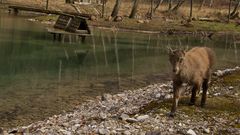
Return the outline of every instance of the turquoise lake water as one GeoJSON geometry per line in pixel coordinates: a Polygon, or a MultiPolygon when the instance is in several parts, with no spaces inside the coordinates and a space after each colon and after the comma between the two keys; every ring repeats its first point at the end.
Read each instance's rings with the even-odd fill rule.
{"type": "Polygon", "coordinates": [[[9,127],[29,124],[34,121],[43,120],[49,116],[71,110],[75,106],[104,93],[116,93],[126,89],[133,89],[145,86],[153,83],[162,82],[170,79],[169,73],[172,71],[167,56],[167,45],[176,48],[191,48],[195,46],[207,46],[214,49],[217,55],[217,64],[216,69],[236,66],[240,64],[239,60],[240,44],[233,42],[238,40],[239,36],[228,34],[224,34],[221,36],[213,36],[213,40],[199,36],[172,36],[153,34],[146,34],[118,32],[96,29],[93,30],[93,37],[88,37],[85,43],[74,42],[74,38],[71,39],[72,43],[69,43],[69,38],[65,38],[64,42],[53,41],[52,36],[46,31],[45,27],[35,22],[28,21],[26,17],[9,15],[1,12],[0,17],[0,123],[0,127],[9,127]]]}

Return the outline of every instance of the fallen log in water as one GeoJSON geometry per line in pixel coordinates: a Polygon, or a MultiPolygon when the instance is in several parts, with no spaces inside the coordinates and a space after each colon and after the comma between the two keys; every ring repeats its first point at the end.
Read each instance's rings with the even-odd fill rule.
{"type": "Polygon", "coordinates": [[[9,9],[13,9],[14,13],[17,14],[19,10],[27,11],[36,12],[50,14],[55,14],[59,15],[68,14],[70,16],[79,16],[84,17],[90,19],[92,15],[90,14],[81,13],[73,12],[68,12],[68,11],[66,12],[53,10],[49,10],[40,8],[29,7],[25,6],[20,6],[13,5],[9,6],[9,9]]]}
{"type": "Polygon", "coordinates": [[[202,21],[211,22],[221,22],[221,20],[212,18],[198,18],[198,21],[202,21]]]}

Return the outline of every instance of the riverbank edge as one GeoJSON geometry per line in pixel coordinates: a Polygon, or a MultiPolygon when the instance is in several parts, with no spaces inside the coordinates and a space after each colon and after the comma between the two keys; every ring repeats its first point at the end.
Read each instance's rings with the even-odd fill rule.
{"type": "MultiPolygon", "coordinates": [[[[143,129],[137,125],[133,130],[131,126],[131,128],[131,132],[126,129],[130,128],[123,126],[127,123],[141,123],[145,121],[149,124],[154,123],[155,118],[149,118],[152,116],[151,112],[147,112],[141,113],[142,109],[152,103],[158,102],[159,104],[165,100],[170,100],[172,97],[172,83],[173,82],[169,81],[164,83],[153,84],[145,87],[134,90],[126,90],[120,93],[112,95],[106,93],[101,96],[97,96],[94,100],[89,100],[78,106],[72,112],[64,113],[59,115],[55,115],[46,119],[43,121],[39,121],[26,126],[8,129],[0,129],[0,134],[3,133],[4,135],[20,133],[47,134],[87,134],[91,133],[102,134],[114,134],[121,133],[126,134],[130,133],[145,134],[147,129],[149,128],[143,129]],[[113,122],[121,120],[119,129],[119,123],[115,125],[115,128],[113,122]],[[104,121],[106,125],[106,122],[111,124],[107,126],[98,121],[104,121]],[[90,126],[88,125],[95,125],[96,126],[90,126]],[[109,129],[106,127],[110,126],[109,129]]],[[[213,74],[216,78],[221,78],[225,76],[233,74],[240,71],[240,67],[236,66],[235,68],[230,68],[222,70],[216,70],[213,74]]],[[[174,129],[170,128],[166,126],[166,130],[172,133],[178,133],[178,131],[174,129]]],[[[193,128],[197,129],[196,124],[191,124],[193,128]]],[[[240,133],[240,128],[235,131],[240,133]]],[[[160,114],[159,113],[160,117],[167,114],[160,114]]],[[[185,117],[186,114],[180,114],[185,117]]],[[[185,127],[190,130],[191,125],[190,127],[185,127]]],[[[207,129],[200,129],[203,130],[210,130],[206,128],[207,129]]],[[[167,123],[164,118],[164,122],[167,123]]],[[[173,119],[170,119],[172,123],[173,119]]],[[[196,133],[199,130],[195,130],[196,133]]]]}
{"type": "MultiPolygon", "coordinates": [[[[175,29],[173,30],[174,29],[169,29],[158,31],[139,30],[135,29],[126,28],[122,27],[118,27],[117,30],[121,32],[132,32],[148,34],[155,34],[172,35],[193,35],[197,36],[196,35],[200,36],[207,37],[211,34],[213,34],[219,36],[227,34],[238,34],[236,35],[240,34],[240,32],[230,31],[209,31],[205,30],[189,31],[184,31],[175,29]]],[[[95,27],[99,29],[108,30],[110,31],[114,29],[114,27],[101,25],[91,25],[90,27],[94,28],[95,27]]]]}
{"type": "MultiPolygon", "coordinates": [[[[238,28],[237,24],[234,20],[229,23],[224,22],[200,22],[203,23],[207,23],[203,25],[205,26],[204,27],[199,24],[194,24],[194,22],[199,22],[201,21],[193,20],[193,24],[187,24],[191,26],[185,26],[184,20],[171,20],[169,23],[165,20],[153,19],[153,20],[131,19],[127,17],[123,17],[123,20],[120,22],[116,22],[102,18],[96,18],[96,20],[88,20],[89,24],[90,27],[108,30],[112,30],[114,29],[123,32],[133,32],[149,34],[156,34],[177,35],[196,35],[210,38],[214,35],[233,34],[240,34],[240,28],[238,28]],[[222,24],[216,28],[214,28],[215,30],[210,25],[219,25],[217,24],[222,24]],[[222,30],[222,25],[226,27],[225,29],[229,29],[227,30],[222,30]],[[143,21],[143,23],[139,23],[139,21],[143,21]],[[207,28],[205,25],[209,25],[207,28]],[[163,23],[159,22],[164,22],[164,25],[163,23]]],[[[28,12],[29,18],[28,20],[36,22],[36,21],[41,23],[42,24],[47,27],[49,27],[53,26],[57,18],[56,16],[52,21],[52,17],[49,21],[48,19],[48,15],[45,15],[40,13],[28,12]],[[30,16],[31,14],[35,15],[39,14],[40,17],[41,15],[41,19],[38,19],[38,17],[32,17],[30,16]],[[44,20],[44,16],[47,18],[45,19],[44,20]]],[[[13,4],[10,3],[6,3],[2,4],[1,9],[3,9],[9,12],[9,6],[13,4]]]]}

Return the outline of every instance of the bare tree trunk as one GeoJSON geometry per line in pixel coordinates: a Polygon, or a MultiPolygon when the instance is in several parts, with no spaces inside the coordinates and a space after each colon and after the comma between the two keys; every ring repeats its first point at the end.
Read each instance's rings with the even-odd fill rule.
{"type": "Polygon", "coordinates": [[[168,10],[171,10],[172,8],[172,0],[168,0],[169,4],[168,10]]]}
{"type": "Polygon", "coordinates": [[[213,0],[210,0],[209,7],[212,7],[213,5],[213,0]]]}
{"type": "Polygon", "coordinates": [[[135,69],[134,71],[135,67],[135,40],[133,36],[132,41],[132,82],[134,78],[134,73],[135,69]]]}
{"type": "Polygon", "coordinates": [[[102,19],[104,17],[105,7],[107,0],[102,0],[102,19]]]}
{"type": "Polygon", "coordinates": [[[105,6],[104,1],[102,4],[102,18],[104,18],[105,6]]]}
{"type": "Polygon", "coordinates": [[[185,1],[186,0],[179,0],[177,4],[174,8],[171,9],[171,11],[177,11],[182,5],[185,1]]]}
{"type": "Polygon", "coordinates": [[[236,15],[239,7],[240,5],[240,0],[238,0],[238,2],[235,6],[233,11],[231,12],[230,17],[232,17],[236,15]]]}
{"type": "Polygon", "coordinates": [[[105,44],[105,40],[103,34],[104,33],[100,33],[102,40],[103,49],[105,61],[105,66],[108,67],[108,62],[106,50],[105,44]]]}
{"type": "Polygon", "coordinates": [[[200,5],[199,10],[201,10],[203,6],[204,5],[206,0],[202,0],[200,5]]]}
{"type": "Polygon", "coordinates": [[[114,36],[114,44],[115,50],[114,48],[115,52],[117,67],[118,81],[118,90],[120,88],[121,84],[120,71],[119,57],[118,49],[117,38],[117,34],[115,31],[114,36]]]}
{"type": "Polygon", "coordinates": [[[189,21],[193,20],[192,19],[192,14],[193,4],[193,0],[190,0],[190,12],[189,21]]]}
{"type": "Polygon", "coordinates": [[[150,19],[152,19],[153,13],[153,0],[151,0],[151,6],[150,11],[151,9],[150,14],[150,19]]]}
{"type": "Polygon", "coordinates": [[[65,0],[65,4],[66,3],[74,4],[74,0],[65,0]]]}
{"type": "Polygon", "coordinates": [[[46,10],[48,10],[48,6],[49,0],[46,0],[46,10]]]}
{"type": "Polygon", "coordinates": [[[229,5],[228,18],[228,24],[230,22],[231,10],[231,8],[232,0],[230,0],[229,5]]]}
{"type": "Polygon", "coordinates": [[[111,14],[111,17],[116,17],[118,14],[118,12],[120,8],[121,2],[123,0],[116,0],[116,1],[115,5],[111,14]]]}
{"type": "Polygon", "coordinates": [[[129,18],[135,18],[135,14],[136,15],[139,3],[140,0],[135,0],[133,4],[132,10],[130,14],[129,18]]]}
{"type": "Polygon", "coordinates": [[[158,2],[156,6],[153,10],[154,13],[161,4],[162,4],[163,0],[158,0],[158,2]]]}

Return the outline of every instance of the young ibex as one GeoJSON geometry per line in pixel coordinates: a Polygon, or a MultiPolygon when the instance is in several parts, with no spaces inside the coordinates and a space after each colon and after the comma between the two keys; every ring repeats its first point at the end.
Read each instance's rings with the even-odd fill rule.
{"type": "Polygon", "coordinates": [[[205,47],[196,47],[186,52],[182,50],[173,50],[169,48],[169,59],[171,64],[173,68],[173,88],[174,98],[170,115],[172,118],[175,114],[178,103],[180,97],[181,91],[180,89],[183,83],[187,83],[192,86],[192,93],[189,105],[194,105],[195,103],[196,98],[196,94],[200,89],[202,85],[203,93],[202,91],[201,107],[204,107],[206,101],[208,85],[209,82],[211,77],[211,72],[214,62],[215,53],[209,48],[205,47]]]}

